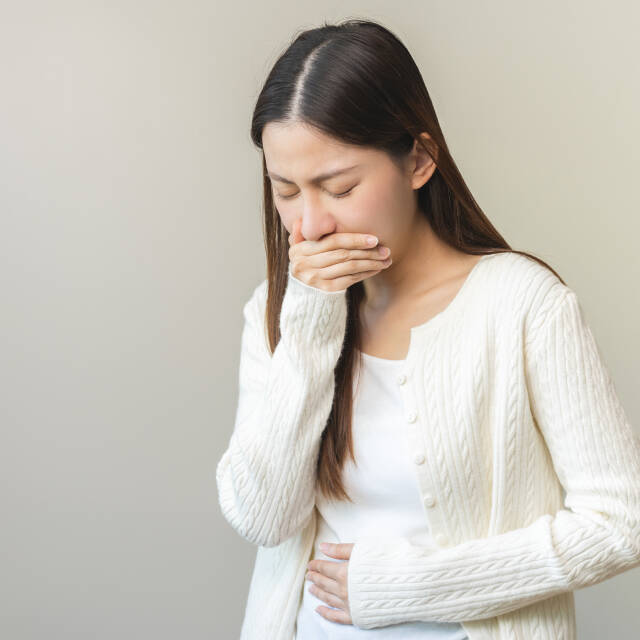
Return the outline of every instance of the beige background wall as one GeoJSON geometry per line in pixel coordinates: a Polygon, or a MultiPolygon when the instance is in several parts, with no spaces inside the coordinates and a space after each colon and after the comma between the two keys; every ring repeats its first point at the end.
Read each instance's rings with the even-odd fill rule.
{"type": "MultiPolygon", "coordinates": [[[[214,471],[230,435],[235,407],[242,305],[265,271],[260,220],[260,164],[247,133],[254,101],[269,67],[297,30],[349,16],[380,19],[403,39],[421,68],[452,152],[479,203],[513,247],[533,251],[551,263],[580,296],[633,424],[640,425],[638,297],[640,79],[637,73],[640,8],[633,1],[585,2],[336,2],[222,3],[197,1],[35,2],[3,3],[0,24],[0,140],[1,416],[0,637],[9,639],[236,638],[240,624],[256,549],[237,536],[219,514],[214,471]]],[[[634,638],[640,625],[640,571],[635,570],[576,593],[580,639],[634,638]]]]}

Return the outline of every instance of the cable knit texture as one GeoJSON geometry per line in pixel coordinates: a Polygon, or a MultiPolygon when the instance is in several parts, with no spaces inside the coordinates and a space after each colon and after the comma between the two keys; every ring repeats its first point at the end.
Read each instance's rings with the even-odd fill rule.
{"type": "MultiPolygon", "coordinates": [[[[631,427],[576,293],[544,266],[520,254],[502,253],[485,256],[476,264],[453,301],[442,312],[412,330],[405,371],[407,421],[403,426],[412,452],[424,452],[424,462],[413,464],[435,546],[417,547],[404,538],[381,538],[374,533],[355,542],[348,567],[348,595],[353,624],[366,630],[412,620],[462,622],[470,639],[576,640],[573,590],[597,583],[640,564],[640,439],[631,427]]],[[[267,281],[260,282],[244,307],[236,420],[228,447],[216,468],[221,513],[241,536],[258,547],[240,640],[292,640],[316,528],[315,473],[321,435],[331,410],[334,391],[334,369],[343,346],[347,307],[346,291],[326,292],[301,282],[289,274],[280,317],[281,340],[272,355],[268,352],[264,321],[267,281]]]]}
{"type": "Polygon", "coordinates": [[[239,403],[234,430],[229,447],[218,464],[217,473],[221,509],[225,517],[241,536],[255,544],[270,547],[293,535],[310,517],[315,504],[314,479],[321,435],[332,405],[334,390],[334,369],[342,348],[347,314],[346,290],[328,293],[307,285],[290,276],[280,315],[281,339],[273,357],[269,358],[263,320],[264,306],[258,307],[253,297],[245,306],[239,381],[239,403]]]}

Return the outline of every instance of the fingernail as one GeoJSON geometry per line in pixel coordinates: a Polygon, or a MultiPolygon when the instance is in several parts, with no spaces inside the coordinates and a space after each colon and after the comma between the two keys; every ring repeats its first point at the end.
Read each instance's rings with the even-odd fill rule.
{"type": "Polygon", "coordinates": [[[328,548],[328,544],[324,543],[320,543],[319,547],[322,551],[326,551],[328,548]]]}
{"type": "Polygon", "coordinates": [[[367,237],[367,244],[373,246],[378,242],[378,238],[376,236],[370,235],[368,236],[367,237]]]}

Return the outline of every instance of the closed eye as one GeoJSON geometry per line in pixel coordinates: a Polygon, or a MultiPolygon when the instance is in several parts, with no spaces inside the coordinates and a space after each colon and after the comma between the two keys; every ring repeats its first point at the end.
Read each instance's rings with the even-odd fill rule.
{"type": "MultiPolygon", "coordinates": [[[[339,194],[334,194],[329,192],[332,197],[337,198],[341,198],[345,197],[350,194],[357,185],[355,185],[346,191],[339,194]]],[[[298,193],[290,195],[283,195],[276,193],[277,197],[281,199],[287,200],[296,197],[298,193]]]]}

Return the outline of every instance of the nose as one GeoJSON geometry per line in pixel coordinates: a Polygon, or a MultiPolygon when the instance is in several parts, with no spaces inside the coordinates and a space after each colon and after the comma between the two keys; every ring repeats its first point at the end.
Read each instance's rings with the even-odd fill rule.
{"type": "Polygon", "coordinates": [[[335,232],[336,222],[334,218],[330,212],[326,210],[321,201],[307,199],[304,203],[300,231],[306,240],[318,240],[331,233],[335,232]]]}

